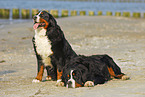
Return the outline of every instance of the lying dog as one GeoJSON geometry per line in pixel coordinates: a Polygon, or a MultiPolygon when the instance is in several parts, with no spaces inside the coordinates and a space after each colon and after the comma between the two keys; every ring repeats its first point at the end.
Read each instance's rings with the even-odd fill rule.
{"type": "Polygon", "coordinates": [[[107,55],[95,55],[91,56],[79,56],[72,59],[70,61],[63,69],[62,81],[67,88],[73,88],[85,86],[93,86],[98,84],[102,84],[109,80],[113,78],[122,79],[129,79],[129,77],[127,76],[125,76],[125,74],[121,72],[120,68],[117,65],[113,60],[112,58],[107,55]]]}
{"type": "Polygon", "coordinates": [[[62,70],[63,67],[66,63],[68,61],[74,57],[78,56],[77,55],[73,50],[67,40],[66,40],[64,35],[63,32],[59,26],[58,26],[56,21],[52,15],[45,11],[41,11],[33,17],[34,21],[34,25],[33,27],[35,31],[35,36],[34,36],[32,41],[33,41],[34,50],[36,54],[37,62],[38,66],[38,70],[37,77],[32,81],[35,82],[40,82],[42,79],[43,73],[45,68],[46,68],[48,77],[48,79],[57,80],[58,84],[61,80],[62,70]]]}

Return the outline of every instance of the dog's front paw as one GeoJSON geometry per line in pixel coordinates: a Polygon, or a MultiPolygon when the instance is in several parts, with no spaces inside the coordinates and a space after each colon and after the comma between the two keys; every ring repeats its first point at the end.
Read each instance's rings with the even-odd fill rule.
{"type": "Polygon", "coordinates": [[[49,76],[48,76],[44,79],[47,81],[51,81],[53,79],[49,76]]]}
{"type": "Polygon", "coordinates": [[[124,80],[129,80],[131,78],[129,76],[123,75],[121,79],[124,80]]]}
{"type": "Polygon", "coordinates": [[[90,81],[88,81],[83,85],[86,87],[94,87],[94,82],[90,81]]]}
{"type": "Polygon", "coordinates": [[[33,79],[32,83],[39,83],[40,81],[41,80],[35,79],[33,79]]]}
{"type": "Polygon", "coordinates": [[[62,80],[57,80],[56,86],[60,86],[63,87],[64,86],[64,82],[60,81],[62,80]]]}

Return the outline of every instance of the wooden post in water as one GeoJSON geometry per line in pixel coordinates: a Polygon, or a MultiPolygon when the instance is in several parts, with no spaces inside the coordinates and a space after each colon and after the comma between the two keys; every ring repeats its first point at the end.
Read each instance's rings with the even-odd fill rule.
{"type": "Polygon", "coordinates": [[[10,9],[0,9],[0,19],[9,19],[10,13],[10,9]]]}
{"type": "Polygon", "coordinates": [[[21,11],[22,19],[29,19],[30,17],[30,10],[28,9],[22,9],[21,11]]]}
{"type": "Polygon", "coordinates": [[[112,2],[112,0],[107,0],[108,2],[112,2]]]}
{"type": "Polygon", "coordinates": [[[104,0],[104,2],[107,2],[109,0],[104,0]]]}
{"type": "Polygon", "coordinates": [[[12,12],[12,18],[15,19],[19,19],[20,18],[19,13],[19,9],[14,9],[13,7],[12,12]]]}
{"type": "Polygon", "coordinates": [[[135,1],[136,0],[132,0],[133,4],[135,1]]]}
{"type": "Polygon", "coordinates": [[[95,12],[93,11],[89,11],[89,16],[94,16],[95,14],[95,12]]]}
{"type": "Polygon", "coordinates": [[[5,11],[5,9],[0,9],[0,18],[3,19],[4,19],[5,11]]]}
{"type": "Polygon", "coordinates": [[[61,15],[61,17],[68,17],[68,10],[62,10],[61,15]]]}
{"type": "Polygon", "coordinates": [[[121,12],[115,12],[115,16],[121,16],[121,12]]]}
{"type": "Polygon", "coordinates": [[[102,15],[102,11],[98,11],[98,16],[101,16],[102,15]]]}
{"type": "Polygon", "coordinates": [[[141,17],[141,13],[137,12],[134,12],[133,15],[134,18],[140,18],[141,17]]]}
{"type": "Polygon", "coordinates": [[[70,15],[73,16],[77,16],[77,11],[76,10],[72,10],[70,15]]]}
{"type": "Polygon", "coordinates": [[[58,18],[58,10],[50,10],[50,14],[51,14],[56,18],[58,18]]]}
{"type": "Polygon", "coordinates": [[[0,9],[0,19],[4,18],[3,17],[3,9],[0,9]]]}
{"type": "Polygon", "coordinates": [[[129,3],[130,1],[131,0],[127,0],[125,1],[129,3]]]}
{"type": "Polygon", "coordinates": [[[116,2],[116,0],[112,0],[112,2],[116,2]]]}
{"type": "Polygon", "coordinates": [[[124,0],[123,0],[124,3],[128,1],[124,0]]]}
{"type": "Polygon", "coordinates": [[[37,14],[39,10],[37,9],[32,9],[32,18],[37,14]]]}
{"type": "Polygon", "coordinates": [[[79,15],[82,16],[86,15],[86,11],[81,11],[80,10],[79,15]]]}
{"type": "Polygon", "coordinates": [[[138,3],[142,3],[142,0],[137,0],[138,3]]]}
{"type": "Polygon", "coordinates": [[[112,12],[108,11],[106,12],[106,16],[112,16],[112,12]]]}
{"type": "Polygon", "coordinates": [[[119,0],[119,2],[122,2],[122,0],[119,0]]]}
{"type": "Polygon", "coordinates": [[[5,13],[4,17],[5,19],[9,19],[10,15],[10,9],[5,9],[5,13]]]}
{"type": "Polygon", "coordinates": [[[123,12],[123,16],[126,17],[130,17],[130,12],[123,12]]]}

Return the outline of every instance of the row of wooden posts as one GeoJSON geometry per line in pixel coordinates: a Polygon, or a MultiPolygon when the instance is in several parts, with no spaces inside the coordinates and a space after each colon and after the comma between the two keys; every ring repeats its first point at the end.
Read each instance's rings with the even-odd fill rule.
{"type": "MultiPolygon", "coordinates": [[[[34,15],[38,13],[38,9],[32,9],[30,13],[30,10],[28,9],[21,9],[21,12],[20,9],[12,9],[12,19],[31,19],[34,15]],[[31,13],[31,15],[29,14],[31,13]]],[[[85,11],[80,11],[72,10],[71,9],[70,14],[69,16],[69,11],[67,10],[62,10],[61,12],[61,16],[59,16],[59,11],[57,10],[49,10],[51,11],[46,10],[56,18],[61,17],[76,16],[78,15],[83,16],[87,15],[87,12],[85,11]]],[[[115,12],[115,15],[114,16],[119,16],[128,17],[141,18],[141,17],[145,18],[145,13],[135,12],[132,13],[128,12],[115,12]]],[[[0,9],[0,19],[10,19],[10,9],[0,9]]],[[[93,11],[88,11],[88,15],[90,16],[94,16],[96,15],[100,16],[103,15],[103,12],[101,11],[96,12],[96,13],[93,11]]],[[[113,16],[113,14],[111,11],[107,11],[106,14],[106,16],[113,16]]]]}
{"type": "Polygon", "coordinates": [[[122,2],[135,3],[145,3],[145,0],[54,0],[57,1],[88,1],[101,2],[122,2]]]}

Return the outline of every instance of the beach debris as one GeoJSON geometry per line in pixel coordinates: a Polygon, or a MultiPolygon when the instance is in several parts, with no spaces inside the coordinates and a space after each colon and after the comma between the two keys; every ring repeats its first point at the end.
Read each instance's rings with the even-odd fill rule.
{"type": "Polygon", "coordinates": [[[40,88],[35,94],[36,95],[40,94],[41,92],[40,88]]]}
{"type": "Polygon", "coordinates": [[[31,39],[33,37],[23,37],[20,39],[24,40],[27,39],[31,39]]]}
{"type": "Polygon", "coordinates": [[[11,32],[8,32],[8,34],[11,34],[11,32]]]}
{"type": "Polygon", "coordinates": [[[0,63],[2,63],[7,62],[5,60],[1,60],[0,63]]]}

